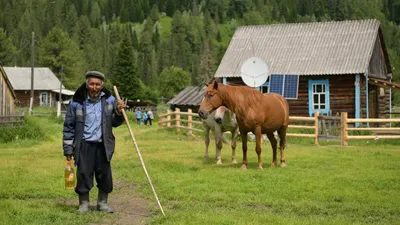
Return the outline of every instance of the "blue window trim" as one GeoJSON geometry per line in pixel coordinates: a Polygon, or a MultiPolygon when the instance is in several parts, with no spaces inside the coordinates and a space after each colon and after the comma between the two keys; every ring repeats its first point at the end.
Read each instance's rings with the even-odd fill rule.
{"type": "Polygon", "coordinates": [[[310,117],[317,111],[324,114],[328,114],[328,113],[330,109],[330,100],[329,102],[330,97],[329,84],[329,80],[327,79],[323,80],[308,80],[308,90],[309,108],[309,115],[310,117]],[[312,88],[313,84],[325,84],[325,100],[326,106],[325,110],[314,110],[313,105],[313,95],[312,88]]]}
{"type": "Polygon", "coordinates": [[[39,96],[40,96],[40,106],[48,106],[48,93],[46,92],[41,92],[39,96]],[[46,96],[45,100],[46,99],[44,103],[42,100],[42,96],[45,95],[46,96]]]}

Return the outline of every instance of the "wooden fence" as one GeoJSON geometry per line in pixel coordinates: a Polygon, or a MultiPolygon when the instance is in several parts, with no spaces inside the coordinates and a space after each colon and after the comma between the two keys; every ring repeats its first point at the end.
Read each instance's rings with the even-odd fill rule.
{"type": "MultiPolygon", "coordinates": [[[[313,138],[315,144],[319,144],[319,140],[336,140],[340,141],[342,146],[347,146],[349,140],[388,139],[400,139],[400,118],[384,119],[356,119],[348,118],[346,112],[342,112],[340,116],[327,116],[321,115],[317,112],[313,117],[308,117],[290,116],[288,128],[293,131],[293,129],[310,130],[305,133],[287,133],[287,137],[292,137],[313,138]],[[385,125],[392,124],[395,126],[387,127],[368,127],[369,123],[373,123],[375,124],[382,123],[385,125]],[[362,124],[363,126],[356,127],[356,124],[362,124]]],[[[159,114],[158,129],[175,129],[179,131],[183,129],[188,131],[191,136],[193,131],[198,132],[203,132],[202,126],[202,122],[197,113],[192,113],[191,109],[186,112],[181,112],[179,108],[174,111],[168,110],[166,114],[159,114]]]]}
{"type": "Polygon", "coordinates": [[[1,115],[0,118],[0,126],[4,125],[17,126],[22,125],[24,122],[24,112],[22,111],[19,113],[17,113],[13,115],[1,115]]]}

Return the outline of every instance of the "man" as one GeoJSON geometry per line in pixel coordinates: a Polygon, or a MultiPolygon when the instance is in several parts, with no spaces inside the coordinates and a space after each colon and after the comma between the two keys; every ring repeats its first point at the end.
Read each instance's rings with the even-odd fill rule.
{"type": "Polygon", "coordinates": [[[93,186],[93,173],[95,175],[98,191],[97,210],[111,213],[112,211],[108,204],[108,194],[113,190],[111,166],[110,163],[115,147],[115,138],[112,132],[112,127],[116,127],[122,124],[124,120],[121,112],[126,106],[122,100],[118,101],[111,95],[110,91],[104,88],[105,75],[97,71],[88,71],[85,76],[87,81],[78,88],[69,105],[64,124],[63,135],[63,143],[64,155],[69,162],[73,157],[77,168],[77,184],[74,191],[79,195],[79,207],[78,212],[82,214],[89,212],[89,192],[93,186]]]}

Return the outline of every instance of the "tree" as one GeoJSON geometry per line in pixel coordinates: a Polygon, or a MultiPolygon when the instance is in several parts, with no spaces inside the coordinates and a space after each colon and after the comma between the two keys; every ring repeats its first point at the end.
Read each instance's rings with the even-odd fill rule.
{"type": "Polygon", "coordinates": [[[81,55],[77,44],[70,39],[68,37],[67,33],[63,31],[59,28],[56,27],[50,30],[50,31],[43,41],[39,43],[38,50],[38,66],[49,67],[53,72],[58,73],[62,66],[63,67],[65,76],[64,83],[68,88],[77,88],[82,80],[82,74],[84,74],[85,61],[81,55]]]}
{"type": "Polygon", "coordinates": [[[0,65],[11,65],[15,55],[16,51],[16,47],[14,46],[10,37],[7,37],[6,32],[0,26],[0,65]]]}
{"type": "Polygon", "coordinates": [[[142,90],[142,86],[139,77],[137,69],[136,61],[134,56],[134,52],[132,44],[128,35],[125,35],[121,42],[119,46],[118,53],[115,65],[113,69],[113,82],[118,88],[120,95],[125,98],[132,99],[140,99],[143,93],[142,90]]]}
{"type": "Polygon", "coordinates": [[[158,82],[158,89],[161,94],[168,99],[173,97],[178,93],[188,86],[190,85],[190,77],[189,73],[180,68],[173,66],[172,66],[163,70],[159,77],[158,82]]]}

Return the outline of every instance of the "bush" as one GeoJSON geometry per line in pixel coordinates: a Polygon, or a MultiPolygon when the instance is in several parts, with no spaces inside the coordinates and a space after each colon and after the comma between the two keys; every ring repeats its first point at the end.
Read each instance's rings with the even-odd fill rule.
{"type": "Polygon", "coordinates": [[[15,141],[23,140],[27,139],[38,140],[44,140],[46,136],[44,131],[43,130],[34,119],[34,118],[29,117],[25,117],[24,120],[25,120],[23,125],[21,126],[17,126],[17,127],[9,125],[1,128],[2,132],[0,132],[0,142],[3,143],[7,143],[15,141]]]}

